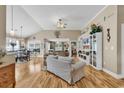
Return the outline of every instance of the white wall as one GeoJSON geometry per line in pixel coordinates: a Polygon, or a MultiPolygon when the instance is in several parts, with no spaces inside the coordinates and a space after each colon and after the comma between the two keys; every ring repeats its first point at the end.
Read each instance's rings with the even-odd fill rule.
{"type": "Polygon", "coordinates": [[[123,38],[124,34],[123,36],[123,30],[124,32],[123,28],[124,24],[123,26],[124,22],[124,5],[119,5],[118,8],[118,22],[117,27],[118,25],[117,34],[117,42],[118,40],[117,45],[117,57],[118,65],[117,63],[118,70],[118,74],[122,74],[123,72],[123,70],[122,70],[124,67],[123,61],[122,58],[123,60],[123,55],[122,55],[124,47],[123,45],[124,39],[123,38]]]}
{"type": "Polygon", "coordinates": [[[4,48],[5,50],[6,40],[6,6],[0,5],[0,48],[4,48]]]}
{"type": "MultiPolygon", "coordinates": [[[[54,32],[56,31],[51,30],[47,31],[47,30],[43,31],[42,31],[35,34],[27,38],[27,42],[28,40],[32,40],[34,36],[36,39],[37,40],[41,40],[39,41],[43,42],[44,38],[51,39],[55,39],[56,38],[54,32]]],[[[61,31],[60,39],[61,38],[67,38],[71,40],[77,40],[80,35],[80,31],[79,30],[75,31],[77,30],[72,31],[64,30],[66,31],[61,31]]]]}
{"type": "Polygon", "coordinates": [[[121,41],[122,39],[121,44],[121,48],[122,46],[121,53],[121,63],[122,61],[121,66],[121,74],[124,75],[124,23],[122,24],[121,25],[121,41]]]}
{"type": "MultiPolygon", "coordinates": [[[[21,6],[17,5],[18,6],[14,5],[13,8],[13,28],[15,31],[16,29],[15,34],[17,37],[21,37],[21,26],[23,26],[22,31],[22,37],[26,37],[31,35],[35,33],[40,31],[41,29],[41,28],[37,22],[35,22],[35,21],[29,14],[28,15],[26,11],[25,13],[25,11],[21,6]]],[[[7,19],[6,23],[7,21],[6,32],[8,33],[9,35],[9,33],[12,28],[11,25],[12,27],[12,10],[11,12],[12,8],[12,5],[8,5],[6,6],[7,8],[6,7],[7,13],[7,19]]]]}
{"type": "MultiPolygon", "coordinates": [[[[98,24],[102,26],[103,28],[103,67],[108,70],[115,73],[118,73],[118,69],[117,65],[118,67],[117,56],[117,7],[116,5],[112,5],[107,7],[102,11],[88,24],[86,26],[83,30],[85,31],[87,29],[85,28],[90,28],[91,24],[98,24]],[[110,32],[111,38],[110,42],[107,41],[107,29],[110,28],[110,32]],[[104,19],[105,17],[105,21],[104,19]]],[[[89,35],[89,34],[91,30],[89,29],[88,32],[85,33],[84,36],[89,35]]]]}

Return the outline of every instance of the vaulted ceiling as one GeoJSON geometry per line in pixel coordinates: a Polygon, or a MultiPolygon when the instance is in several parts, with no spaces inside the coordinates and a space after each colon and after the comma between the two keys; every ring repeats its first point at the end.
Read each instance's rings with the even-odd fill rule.
{"type": "MultiPolygon", "coordinates": [[[[106,6],[100,5],[51,5],[53,6],[47,5],[29,5],[31,6],[25,5],[27,6],[14,6],[13,10],[13,14],[14,28],[16,30],[16,34],[17,36],[21,36],[21,28],[19,27],[23,26],[22,32],[22,36],[25,37],[27,37],[31,35],[40,31],[51,30],[55,30],[57,29],[56,25],[59,18],[63,19],[64,23],[66,23],[67,24],[65,29],[63,30],[81,30],[87,22],[95,16],[101,9],[105,7],[106,6]]],[[[8,34],[12,27],[11,26],[12,21],[11,10],[11,6],[7,6],[7,32],[8,34]]]]}

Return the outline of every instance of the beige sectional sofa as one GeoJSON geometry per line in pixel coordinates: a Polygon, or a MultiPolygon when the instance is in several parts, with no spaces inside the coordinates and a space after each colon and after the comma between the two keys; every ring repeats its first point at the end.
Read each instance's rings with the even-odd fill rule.
{"type": "Polygon", "coordinates": [[[70,84],[72,84],[79,80],[83,77],[84,77],[84,68],[86,64],[85,63],[81,61],[74,63],[72,62],[72,58],[66,57],[57,56],[49,55],[46,60],[47,64],[47,70],[53,73],[69,83],[70,84]]]}

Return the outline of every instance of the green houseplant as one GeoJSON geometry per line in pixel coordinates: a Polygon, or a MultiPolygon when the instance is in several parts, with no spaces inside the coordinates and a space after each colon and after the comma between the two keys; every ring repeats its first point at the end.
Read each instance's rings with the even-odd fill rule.
{"type": "Polygon", "coordinates": [[[97,26],[97,32],[102,32],[102,28],[99,24],[99,26],[97,26]]]}
{"type": "Polygon", "coordinates": [[[91,30],[90,34],[93,34],[98,32],[102,32],[102,28],[99,24],[98,27],[96,24],[92,24],[91,26],[91,30]]]}

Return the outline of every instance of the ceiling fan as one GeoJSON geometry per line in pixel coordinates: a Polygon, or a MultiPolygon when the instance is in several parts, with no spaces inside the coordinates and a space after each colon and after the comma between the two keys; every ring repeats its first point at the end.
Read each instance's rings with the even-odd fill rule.
{"type": "Polygon", "coordinates": [[[67,24],[62,21],[64,20],[60,19],[57,21],[57,28],[62,28],[60,29],[65,28],[66,28],[67,24]]]}
{"type": "Polygon", "coordinates": [[[61,34],[60,30],[61,31],[64,27],[65,29],[67,24],[62,21],[64,20],[60,19],[57,21],[57,25],[56,25],[58,30],[55,31],[54,34],[56,37],[57,38],[59,38],[61,34]]]}

